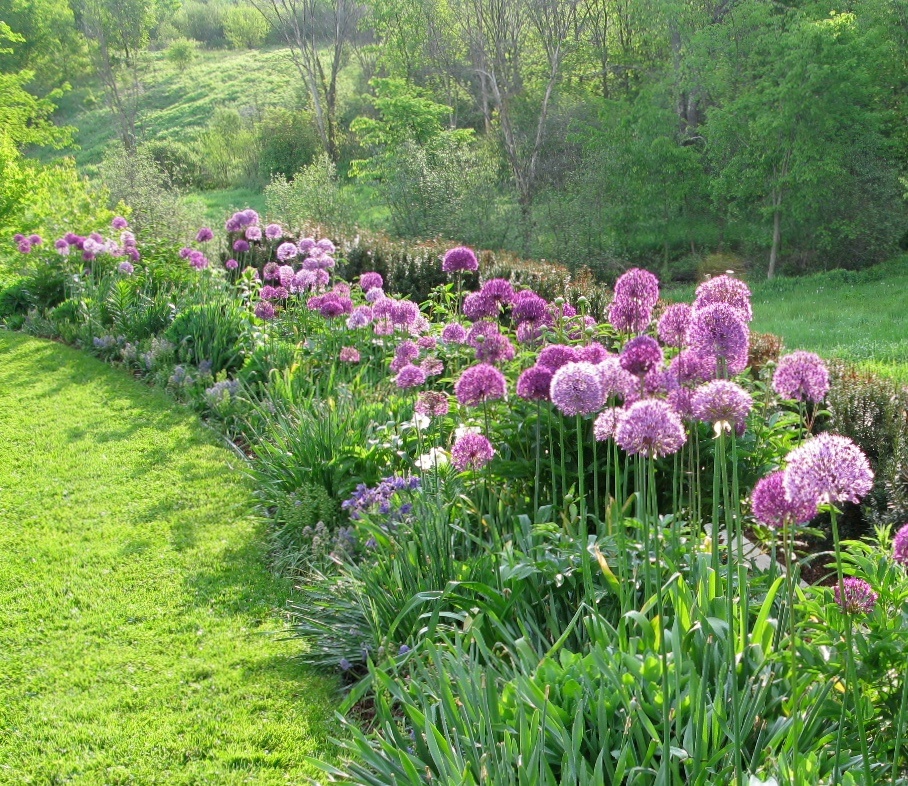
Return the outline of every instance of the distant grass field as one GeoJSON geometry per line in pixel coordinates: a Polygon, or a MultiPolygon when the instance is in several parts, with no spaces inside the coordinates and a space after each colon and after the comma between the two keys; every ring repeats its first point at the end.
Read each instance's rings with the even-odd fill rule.
{"type": "Polygon", "coordinates": [[[152,390],[80,351],[0,330],[0,614],[0,784],[149,785],[181,786],[303,783],[315,772],[303,760],[306,755],[326,754],[335,687],[331,678],[311,672],[293,659],[299,645],[275,637],[283,625],[274,610],[284,606],[291,586],[267,572],[260,523],[250,515],[250,489],[234,457],[187,411],[175,406],[163,392],[152,390]]]}
{"type": "MultiPolygon", "coordinates": [[[[837,270],[796,278],[779,278],[772,281],[750,282],[753,295],[754,317],[753,328],[758,331],[775,333],[783,338],[787,349],[806,349],[827,357],[851,361],[864,368],[908,383],[908,255],[859,272],[837,270]]],[[[675,300],[690,299],[694,293],[692,289],[669,290],[666,298],[675,300]]]]}

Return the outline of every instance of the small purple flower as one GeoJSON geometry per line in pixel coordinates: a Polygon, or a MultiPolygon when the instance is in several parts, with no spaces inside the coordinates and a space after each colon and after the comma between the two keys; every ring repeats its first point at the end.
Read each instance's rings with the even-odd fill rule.
{"type": "Polygon", "coordinates": [[[396,385],[402,389],[406,389],[423,385],[426,381],[426,373],[418,366],[407,364],[398,373],[395,379],[396,385]]]}
{"type": "Polygon", "coordinates": [[[620,333],[638,334],[643,333],[647,328],[652,320],[652,308],[633,301],[616,298],[608,307],[608,322],[620,333]]]}
{"type": "Polygon", "coordinates": [[[365,292],[375,288],[382,289],[384,282],[382,276],[376,272],[366,272],[360,275],[359,282],[360,288],[365,292]]]}
{"type": "Polygon", "coordinates": [[[28,237],[28,242],[33,246],[41,245],[43,241],[41,235],[33,234],[28,237]]]}
{"type": "Polygon", "coordinates": [[[111,222],[112,228],[119,231],[127,228],[128,224],[125,218],[121,216],[116,216],[111,222]]]}
{"type": "Polygon", "coordinates": [[[578,351],[573,347],[567,345],[556,344],[547,346],[540,351],[536,361],[537,365],[550,369],[553,373],[567,364],[577,362],[580,360],[578,351]]]}
{"type": "Polygon", "coordinates": [[[449,403],[447,395],[441,392],[435,391],[426,391],[419,394],[416,404],[414,408],[417,413],[427,417],[442,417],[448,413],[449,409],[449,403]]]}
{"type": "Polygon", "coordinates": [[[269,320],[275,318],[275,309],[271,302],[264,300],[260,300],[256,305],[254,312],[257,317],[264,320],[269,320]]]}
{"type": "Polygon", "coordinates": [[[225,268],[229,270],[234,270],[238,269],[239,265],[238,260],[231,258],[225,261],[225,268]]]}
{"type": "Polygon", "coordinates": [[[491,443],[484,435],[468,432],[457,439],[452,448],[452,463],[457,470],[462,472],[471,469],[478,470],[485,466],[494,456],[495,451],[491,443]]]}
{"type": "Polygon", "coordinates": [[[465,406],[477,406],[485,402],[504,398],[506,394],[506,384],[505,379],[501,372],[492,365],[483,363],[467,368],[462,374],[455,385],[455,393],[460,403],[465,406]]]}
{"type": "Polygon", "coordinates": [[[441,342],[449,344],[462,344],[466,342],[467,332],[465,328],[458,323],[451,322],[445,325],[441,334],[441,342]]]}
{"type": "Polygon", "coordinates": [[[300,239],[297,245],[300,253],[304,254],[308,254],[312,249],[316,247],[316,243],[314,239],[309,237],[300,239]]]}
{"type": "Polygon", "coordinates": [[[401,300],[399,301],[393,301],[390,316],[392,321],[395,325],[406,326],[412,324],[419,314],[419,306],[414,302],[407,300],[401,300]]]}
{"type": "Polygon", "coordinates": [[[206,269],[209,265],[209,261],[205,255],[201,252],[193,249],[189,256],[189,262],[192,267],[198,270],[206,269]]]}
{"type": "Polygon", "coordinates": [[[857,445],[847,437],[825,432],[804,443],[790,452],[787,458],[788,465],[785,471],[784,484],[787,499],[798,504],[823,504],[848,501],[857,503],[872,489],[874,476],[867,458],[857,445]]]}
{"type": "Polygon", "coordinates": [[[350,363],[359,363],[361,358],[359,351],[353,347],[346,346],[341,348],[338,358],[341,362],[350,363]]]}
{"type": "Polygon", "coordinates": [[[700,309],[712,304],[723,303],[735,309],[746,324],[752,321],[751,292],[745,283],[729,275],[721,275],[704,282],[697,288],[694,305],[694,309],[700,309]]]}
{"type": "Polygon", "coordinates": [[[339,662],[339,666],[342,671],[348,671],[354,666],[346,657],[342,657],[339,662]]]}
{"type": "Polygon", "coordinates": [[[568,363],[554,372],[550,389],[551,400],[562,413],[569,416],[593,414],[603,407],[605,397],[599,373],[595,365],[582,361],[568,363]]]}
{"type": "Polygon", "coordinates": [[[348,319],[346,324],[348,329],[354,330],[368,326],[372,320],[372,309],[367,306],[360,306],[355,308],[348,319]]]}
{"type": "Polygon", "coordinates": [[[695,390],[692,401],[694,415],[700,421],[715,424],[717,428],[727,428],[742,434],[746,424],[746,420],[753,404],[751,395],[737,384],[726,380],[714,380],[695,390]]]}
{"type": "Polygon", "coordinates": [[[694,420],[693,399],[694,392],[691,388],[685,387],[679,387],[670,391],[668,395],[667,400],[674,411],[684,420],[694,420]]]}
{"type": "Polygon", "coordinates": [[[183,259],[188,259],[190,255],[193,251],[193,249],[184,246],[178,251],[178,256],[183,259]]]}
{"type": "Polygon", "coordinates": [[[706,382],[714,378],[716,371],[716,359],[711,356],[702,356],[691,350],[682,350],[669,364],[669,373],[678,385],[698,385],[706,382]]]}
{"type": "Polygon", "coordinates": [[[205,242],[209,241],[213,239],[213,233],[211,229],[207,227],[203,227],[198,230],[196,237],[196,242],[205,242]]]}
{"type": "Polygon", "coordinates": [[[797,526],[805,524],[817,515],[816,502],[794,503],[787,499],[784,488],[784,471],[778,470],[764,477],[753,487],[751,508],[755,519],[764,526],[774,529],[780,529],[787,525],[797,526]]]}
{"type": "Polygon", "coordinates": [[[70,246],[63,238],[56,240],[54,245],[55,249],[62,255],[68,255],[70,250],[70,246]]]}
{"type": "Polygon", "coordinates": [[[284,235],[284,231],[280,224],[274,223],[266,225],[265,232],[265,237],[269,240],[275,240],[279,239],[284,235]]]}
{"type": "Polygon", "coordinates": [[[594,422],[593,428],[594,436],[597,441],[604,441],[615,438],[620,420],[624,413],[623,409],[616,407],[609,407],[602,411],[597,417],[594,422]]]}
{"type": "Polygon", "coordinates": [[[451,249],[446,252],[443,258],[442,267],[443,272],[450,273],[464,271],[473,271],[478,269],[478,261],[474,252],[470,249],[464,246],[460,246],[451,249]]]}
{"type": "Polygon", "coordinates": [[[280,278],[280,266],[275,262],[269,262],[263,267],[262,278],[265,280],[275,280],[280,278]]]}
{"type": "Polygon", "coordinates": [[[249,251],[250,247],[249,243],[244,239],[238,239],[234,241],[232,248],[235,252],[240,253],[244,253],[249,251]]]}
{"type": "Polygon", "coordinates": [[[842,586],[844,598],[840,594],[840,588],[837,584],[834,591],[835,601],[846,614],[869,614],[873,612],[878,599],[878,595],[867,581],[853,577],[847,577],[843,579],[842,586]]]}
{"type": "Polygon", "coordinates": [[[329,255],[334,253],[336,249],[332,241],[326,238],[322,238],[315,244],[320,250],[329,255]]]}
{"type": "Polygon", "coordinates": [[[893,559],[903,565],[908,565],[908,523],[906,523],[897,532],[893,539],[893,559]]]}
{"type": "Polygon", "coordinates": [[[528,400],[548,401],[550,397],[551,382],[553,374],[552,370],[544,366],[535,365],[523,371],[518,379],[516,392],[519,397],[528,400]]]}
{"type": "Polygon", "coordinates": [[[800,401],[821,402],[829,390],[829,373],[822,359],[812,352],[797,351],[780,358],[772,382],[773,390],[783,398],[800,401]]]}
{"type": "Polygon", "coordinates": [[[687,339],[689,347],[702,356],[711,356],[723,361],[729,374],[734,375],[743,371],[747,364],[749,343],[749,331],[738,310],[725,303],[715,303],[693,311],[687,339]]]}
{"type": "Polygon", "coordinates": [[[124,261],[119,264],[118,271],[126,275],[132,275],[134,272],[134,267],[129,261],[124,261]]]}
{"type": "Polygon", "coordinates": [[[667,308],[658,322],[657,331],[659,338],[665,345],[678,348],[683,347],[686,341],[687,333],[692,311],[691,306],[684,303],[672,304],[667,308]]]}
{"type": "Polygon", "coordinates": [[[622,351],[619,360],[621,367],[635,376],[640,377],[645,375],[651,370],[661,365],[663,358],[662,350],[657,341],[649,336],[639,336],[627,342],[622,351]]]}
{"type": "Polygon", "coordinates": [[[548,313],[548,305],[545,300],[532,290],[521,290],[513,295],[511,302],[511,314],[513,319],[518,322],[531,321],[538,323],[546,322],[550,317],[548,313]]]}
{"type": "Polygon", "coordinates": [[[286,262],[297,257],[299,251],[296,245],[290,242],[285,242],[278,246],[275,253],[277,259],[282,262],[286,262]]]}
{"type": "Polygon", "coordinates": [[[682,422],[667,402],[656,399],[646,399],[632,403],[619,420],[615,435],[616,443],[630,455],[640,454],[646,457],[660,457],[677,452],[687,439],[682,422]]]}
{"type": "Polygon", "coordinates": [[[465,317],[471,321],[475,321],[487,318],[496,318],[499,313],[499,308],[498,301],[486,296],[482,291],[470,293],[463,301],[463,313],[465,317]]]}
{"type": "Polygon", "coordinates": [[[577,359],[595,364],[603,362],[609,355],[605,347],[599,342],[591,342],[590,344],[580,347],[576,347],[577,359]]]}
{"type": "Polygon", "coordinates": [[[399,649],[398,654],[398,656],[402,656],[405,655],[411,651],[411,648],[405,644],[402,644],[399,649]]]}
{"type": "Polygon", "coordinates": [[[246,228],[244,235],[248,241],[260,241],[262,237],[262,229],[258,226],[251,226],[246,228]]]}

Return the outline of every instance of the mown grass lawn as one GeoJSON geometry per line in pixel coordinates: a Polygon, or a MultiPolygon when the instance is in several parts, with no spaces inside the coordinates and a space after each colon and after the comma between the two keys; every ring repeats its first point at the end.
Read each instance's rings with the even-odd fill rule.
{"type": "Polygon", "coordinates": [[[188,412],[178,409],[163,395],[81,353],[53,343],[0,332],[0,784],[302,784],[311,772],[302,757],[326,752],[335,686],[324,676],[310,672],[291,659],[298,646],[275,637],[290,586],[266,571],[261,526],[250,513],[250,490],[233,455],[188,412]]]}

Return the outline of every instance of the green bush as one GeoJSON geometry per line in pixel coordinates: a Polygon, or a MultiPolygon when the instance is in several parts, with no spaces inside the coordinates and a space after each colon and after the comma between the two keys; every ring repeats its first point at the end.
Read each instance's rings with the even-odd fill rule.
{"type": "Polygon", "coordinates": [[[265,190],[269,214],[279,221],[295,230],[315,225],[329,230],[340,230],[350,225],[352,212],[341,188],[335,165],[326,154],[322,153],[315,158],[312,163],[298,170],[289,182],[281,172],[275,175],[265,190]]]}
{"type": "MultiPolygon", "coordinates": [[[[291,177],[310,165],[316,157],[320,149],[320,145],[311,114],[306,111],[294,110],[278,107],[267,110],[255,124],[256,143],[260,176],[266,181],[275,176],[291,177]]],[[[316,200],[322,199],[322,195],[314,191],[310,195],[316,200]]]]}
{"type": "Polygon", "coordinates": [[[269,24],[262,14],[256,9],[251,6],[243,5],[233,5],[225,13],[223,19],[224,34],[232,47],[236,49],[246,48],[250,49],[259,47],[264,41],[269,31],[269,24]]]}
{"type": "Polygon", "coordinates": [[[165,59],[179,71],[182,72],[190,65],[197,55],[197,43],[194,39],[178,38],[171,41],[164,53],[165,59]]]}

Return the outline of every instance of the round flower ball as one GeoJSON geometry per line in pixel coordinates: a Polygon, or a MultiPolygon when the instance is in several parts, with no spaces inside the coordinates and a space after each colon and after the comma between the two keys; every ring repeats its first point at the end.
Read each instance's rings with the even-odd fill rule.
{"type": "Polygon", "coordinates": [[[484,435],[468,432],[461,435],[455,442],[451,450],[452,462],[456,469],[462,472],[468,469],[478,470],[485,466],[494,456],[495,451],[489,440],[484,435]]]}
{"type": "Polygon", "coordinates": [[[843,436],[824,432],[800,445],[789,453],[783,482],[787,498],[796,503],[813,503],[819,505],[846,501],[857,503],[872,489],[874,475],[867,458],[852,440],[843,436]]]}
{"type": "Polygon", "coordinates": [[[470,248],[464,246],[460,246],[451,249],[444,254],[442,265],[443,272],[448,273],[467,271],[474,271],[478,269],[478,261],[476,255],[470,248]]]}
{"type": "Polygon", "coordinates": [[[466,369],[462,374],[455,385],[455,393],[459,402],[465,406],[477,406],[485,402],[504,398],[506,393],[506,382],[502,373],[491,364],[481,363],[466,369]]]}
{"type": "Polygon", "coordinates": [[[803,351],[797,351],[781,357],[773,376],[772,385],[774,391],[784,399],[818,403],[824,399],[830,387],[828,370],[822,359],[814,353],[803,351]]]}
{"type": "Polygon", "coordinates": [[[742,434],[753,403],[751,395],[737,384],[726,380],[715,380],[695,389],[692,402],[694,416],[700,421],[713,424],[718,428],[733,430],[742,434]]]}
{"type": "Polygon", "coordinates": [[[545,366],[535,365],[523,371],[518,379],[516,392],[519,397],[528,400],[535,400],[544,401],[549,399],[553,371],[545,366]]]}
{"type": "Polygon", "coordinates": [[[639,454],[649,458],[669,455],[678,451],[687,439],[682,422],[667,402],[657,399],[644,399],[631,404],[620,418],[615,431],[615,439],[618,445],[630,455],[639,454]]]}
{"type": "Polygon", "coordinates": [[[555,371],[553,375],[550,390],[550,398],[555,405],[564,415],[590,415],[600,410],[605,402],[604,390],[597,367],[588,362],[570,362],[555,371]]]}
{"type": "Polygon", "coordinates": [[[853,577],[848,577],[843,579],[842,593],[840,593],[840,586],[836,586],[834,592],[835,601],[846,614],[870,614],[874,610],[878,597],[868,582],[862,579],[853,577]]]}
{"type": "Polygon", "coordinates": [[[758,522],[771,529],[780,529],[787,525],[797,526],[808,523],[817,513],[817,506],[815,502],[808,501],[794,502],[788,500],[785,494],[784,483],[784,471],[779,470],[762,478],[756,485],[752,493],[752,513],[758,522]]]}
{"type": "Polygon", "coordinates": [[[657,341],[649,336],[639,336],[627,342],[618,358],[622,368],[637,377],[643,376],[661,364],[663,360],[662,350],[657,341]]]}

